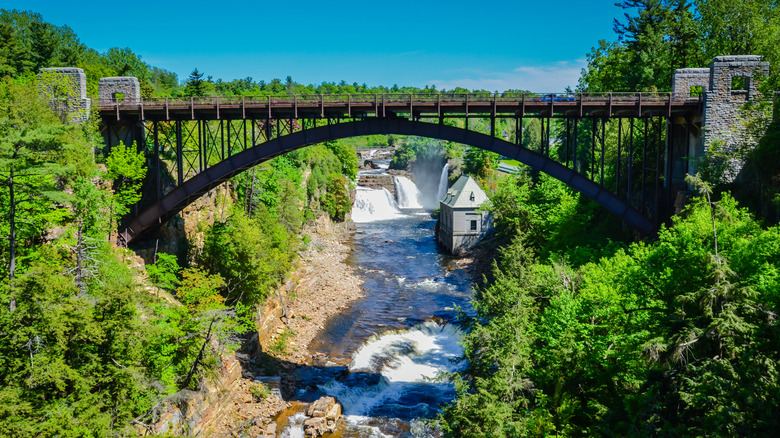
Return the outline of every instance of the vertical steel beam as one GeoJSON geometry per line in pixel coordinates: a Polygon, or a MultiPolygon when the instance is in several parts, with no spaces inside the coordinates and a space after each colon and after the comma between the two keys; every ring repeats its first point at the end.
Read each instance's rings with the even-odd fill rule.
{"type": "Polygon", "coordinates": [[[551,128],[551,123],[552,117],[548,117],[547,120],[546,138],[545,142],[546,154],[549,159],[550,154],[550,150],[551,128]]]}
{"type": "Polygon", "coordinates": [[[567,117],[565,120],[566,130],[566,136],[565,140],[566,144],[565,155],[565,165],[568,169],[569,165],[570,157],[571,134],[571,119],[567,117]]]}
{"type": "Polygon", "coordinates": [[[601,119],[601,142],[600,165],[600,185],[604,188],[604,181],[605,159],[605,137],[606,125],[607,119],[601,119]]]}
{"type": "Polygon", "coordinates": [[[496,135],[495,126],[495,122],[497,110],[497,100],[498,94],[496,91],[493,96],[493,99],[491,111],[491,137],[495,137],[496,135]]]}
{"type": "Polygon", "coordinates": [[[176,141],[177,177],[177,187],[180,187],[183,183],[184,176],[183,173],[183,155],[182,132],[181,121],[176,119],[175,123],[176,137],[176,141]]]}
{"type": "Polygon", "coordinates": [[[641,189],[640,203],[641,211],[644,211],[645,207],[645,199],[646,177],[646,166],[648,143],[648,118],[644,118],[644,122],[643,133],[644,140],[642,160],[641,173],[641,189]]]}
{"type": "Polygon", "coordinates": [[[251,133],[251,138],[252,144],[251,142],[251,147],[254,147],[256,144],[256,119],[252,118],[251,121],[252,130],[251,133]]]}
{"type": "Polygon", "coordinates": [[[674,139],[674,125],[675,125],[671,119],[667,119],[667,134],[665,143],[666,173],[664,180],[666,194],[664,202],[664,219],[668,218],[671,213],[670,205],[672,204],[672,184],[674,160],[674,146],[672,143],[674,139]]]}
{"type": "Polygon", "coordinates": [[[616,173],[615,171],[616,178],[616,182],[615,180],[616,185],[615,192],[616,196],[621,197],[619,192],[620,188],[620,177],[621,163],[622,129],[622,118],[618,118],[618,137],[617,150],[616,173]]]}
{"type": "Polygon", "coordinates": [[[161,176],[161,169],[159,151],[160,153],[160,146],[158,134],[158,122],[153,120],[153,131],[154,153],[155,172],[156,194],[157,200],[156,198],[155,202],[159,202],[162,197],[161,176]]]}
{"type": "Polygon", "coordinates": [[[597,119],[592,117],[591,135],[592,133],[590,147],[591,157],[589,166],[590,174],[590,179],[595,181],[596,175],[596,160],[595,156],[596,144],[596,139],[597,119]]]}
{"type": "Polygon", "coordinates": [[[630,133],[628,151],[627,183],[627,192],[626,196],[627,202],[631,206],[632,191],[632,187],[633,181],[632,182],[633,170],[633,160],[634,138],[634,124],[635,120],[633,117],[629,119],[630,125],[630,133]]]}
{"type": "Polygon", "coordinates": [[[224,124],[224,120],[219,120],[220,139],[221,145],[221,160],[225,160],[226,158],[225,151],[224,124]]]}
{"type": "Polygon", "coordinates": [[[572,169],[576,172],[579,172],[577,167],[578,165],[578,146],[579,148],[578,139],[578,127],[579,119],[575,118],[573,121],[574,128],[573,131],[573,155],[572,159],[573,161],[573,165],[572,169]]]}
{"type": "Polygon", "coordinates": [[[204,156],[203,125],[202,127],[203,121],[199,120],[195,122],[196,124],[198,132],[198,159],[199,173],[203,171],[205,167],[204,164],[204,156]]]}
{"type": "Polygon", "coordinates": [[[225,158],[232,156],[231,132],[232,130],[232,120],[228,119],[227,121],[226,119],[227,129],[227,155],[225,158]]]}
{"type": "Polygon", "coordinates": [[[663,117],[658,117],[658,125],[657,130],[658,132],[656,146],[656,155],[655,178],[655,206],[654,217],[656,225],[660,225],[660,205],[661,189],[660,185],[661,181],[661,157],[662,127],[663,117]]]}

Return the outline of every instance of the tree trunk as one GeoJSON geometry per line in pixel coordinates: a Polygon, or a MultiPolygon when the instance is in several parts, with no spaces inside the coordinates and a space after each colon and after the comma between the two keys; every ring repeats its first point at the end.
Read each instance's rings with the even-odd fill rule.
{"type": "Polygon", "coordinates": [[[183,387],[187,388],[196,370],[198,365],[201,360],[205,350],[210,340],[213,325],[217,318],[213,318],[210,323],[208,330],[201,348],[185,380],[183,387]]]}
{"type": "Polygon", "coordinates": [[[256,168],[254,166],[252,169],[252,175],[249,192],[247,196],[247,215],[251,220],[252,214],[252,208],[254,191],[255,177],[256,168]]]}
{"type": "Polygon", "coordinates": [[[75,278],[75,282],[79,290],[82,294],[86,293],[86,287],[84,267],[84,256],[85,254],[83,232],[83,219],[79,217],[78,224],[77,242],[76,251],[76,256],[77,260],[75,278]]]}
{"type": "Polygon", "coordinates": [[[10,224],[9,243],[10,260],[9,269],[9,279],[11,287],[11,296],[9,308],[10,312],[14,312],[16,307],[15,293],[14,288],[14,283],[16,263],[15,256],[15,209],[14,186],[14,170],[12,166],[10,169],[9,184],[10,214],[9,220],[10,224]]]}

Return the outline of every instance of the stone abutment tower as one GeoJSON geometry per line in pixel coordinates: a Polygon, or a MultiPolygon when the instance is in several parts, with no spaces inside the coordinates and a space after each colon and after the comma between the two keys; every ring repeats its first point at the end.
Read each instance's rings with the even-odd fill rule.
{"type": "Polygon", "coordinates": [[[730,183],[734,182],[742,169],[746,152],[757,142],[761,132],[750,127],[758,115],[745,107],[745,103],[761,98],[758,87],[761,79],[769,74],[769,64],[758,55],[717,56],[708,68],[676,69],[673,79],[673,95],[681,97],[701,94],[703,98],[703,111],[701,117],[690,120],[672,120],[669,137],[672,143],[669,150],[674,152],[676,143],[677,154],[670,154],[673,167],[682,167],[682,161],[686,161],[687,173],[694,174],[699,168],[700,158],[705,157],[718,168],[721,182],[730,183]]]}

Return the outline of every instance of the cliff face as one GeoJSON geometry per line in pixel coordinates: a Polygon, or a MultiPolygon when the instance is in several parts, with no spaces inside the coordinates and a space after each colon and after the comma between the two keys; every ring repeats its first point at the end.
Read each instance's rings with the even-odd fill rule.
{"type": "Polygon", "coordinates": [[[295,390],[295,382],[288,378],[289,371],[302,364],[310,364],[320,359],[309,354],[308,344],[322,328],[327,318],[341,311],[352,301],[361,297],[360,282],[352,268],[344,263],[351,250],[344,242],[350,238],[352,229],[347,223],[334,223],[324,215],[305,227],[303,233],[309,236],[307,247],[301,251],[297,268],[289,274],[282,285],[270,295],[263,307],[257,309],[255,316],[255,329],[247,338],[239,352],[223,356],[219,367],[211,378],[207,380],[199,391],[183,391],[169,400],[158,420],[149,430],[138,430],[144,434],[170,434],[188,436],[230,437],[240,433],[247,433],[251,436],[275,436],[276,430],[275,416],[290,406],[280,398],[281,393],[289,393],[295,390]],[[271,386],[271,395],[260,401],[251,393],[258,380],[281,386],[277,389],[271,386]],[[261,362],[275,361],[276,372],[266,373],[261,362]]]}
{"type": "Polygon", "coordinates": [[[361,174],[358,179],[358,186],[374,189],[386,188],[394,197],[396,196],[395,189],[394,179],[393,175],[385,174],[361,174]]]}
{"type": "Polygon", "coordinates": [[[235,202],[235,195],[229,182],[220,185],[211,190],[183,209],[180,213],[165,224],[152,235],[130,246],[132,250],[148,264],[154,263],[156,253],[161,252],[176,255],[181,259],[193,256],[203,245],[205,230],[217,220],[224,220],[235,202]]]}

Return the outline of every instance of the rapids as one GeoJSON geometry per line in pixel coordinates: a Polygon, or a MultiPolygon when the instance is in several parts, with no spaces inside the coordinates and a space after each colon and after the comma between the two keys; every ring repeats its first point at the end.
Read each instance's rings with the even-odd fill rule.
{"type": "MultiPolygon", "coordinates": [[[[450,257],[439,251],[434,235],[435,220],[419,205],[426,194],[421,194],[412,181],[402,177],[395,178],[398,203],[386,189],[375,190],[358,187],[353,213],[357,231],[352,241],[353,252],[348,262],[355,265],[363,277],[365,297],[328,321],[323,330],[309,346],[311,353],[323,353],[329,358],[318,366],[302,367],[296,371],[297,392],[293,400],[308,402],[325,395],[335,396],[343,405],[344,417],[336,437],[419,437],[438,436],[424,420],[436,417],[441,406],[454,398],[455,391],[446,374],[462,369],[463,365],[456,360],[462,353],[459,331],[454,324],[459,308],[471,314],[471,286],[469,274],[455,268],[450,257]]],[[[293,415],[282,437],[303,437],[302,416],[293,415]]],[[[433,199],[443,190],[434,186],[427,197],[433,199]]],[[[446,194],[446,167],[442,173],[446,194]]]]}

